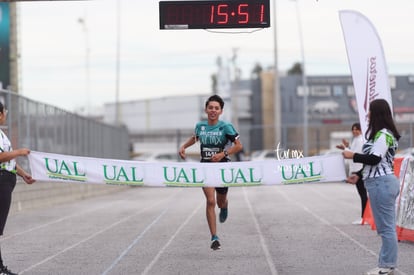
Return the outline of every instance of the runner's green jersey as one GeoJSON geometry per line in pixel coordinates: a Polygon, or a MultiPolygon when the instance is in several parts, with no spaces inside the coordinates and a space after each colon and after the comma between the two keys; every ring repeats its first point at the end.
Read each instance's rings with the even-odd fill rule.
{"type": "Polygon", "coordinates": [[[200,149],[202,161],[209,161],[213,155],[223,151],[226,146],[228,146],[237,139],[239,138],[239,135],[236,131],[231,123],[225,122],[220,120],[214,125],[209,125],[207,121],[202,121],[197,123],[195,129],[195,135],[197,139],[200,143],[200,149]]]}

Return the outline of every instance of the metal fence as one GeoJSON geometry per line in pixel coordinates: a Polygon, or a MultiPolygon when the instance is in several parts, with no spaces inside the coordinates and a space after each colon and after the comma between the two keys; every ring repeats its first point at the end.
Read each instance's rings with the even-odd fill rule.
{"type": "MultiPolygon", "coordinates": [[[[302,125],[283,125],[281,131],[281,140],[275,140],[275,130],[273,125],[244,125],[240,124],[238,130],[243,145],[245,154],[248,155],[255,151],[262,150],[274,150],[278,149],[286,151],[304,151],[304,129],[302,125]]],[[[134,153],[138,155],[147,152],[177,152],[180,145],[192,135],[194,129],[178,129],[174,130],[162,131],[158,130],[148,131],[131,135],[131,141],[134,145],[134,153]]],[[[324,154],[333,149],[336,145],[341,143],[343,138],[350,140],[352,137],[351,124],[327,124],[325,125],[308,125],[307,131],[308,143],[308,156],[324,154]]],[[[413,147],[414,139],[414,122],[410,123],[397,123],[397,128],[401,134],[401,138],[399,142],[399,150],[413,147]]],[[[186,150],[192,154],[198,152],[198,146],[195,145],[186,150]]]]}
{"type": "MultiPolygon", "coordinates": [[[[126,127],[110,125],[60,109],[56,107],[31,100],[15,93],[4,90],[0,90],[0,100],[6,107],[8,111],[7,124],[2,126],[2,130],[6,132],[15,149],[25,147],[35,151],[102,158],[129,159],[130,155],[129,135],[126,127]]],[[[27,169],[27,158],[22,158],[19,162],[27,169]]]]}
{"type": "MultiPolygon", "coordinates": [[[[304,150],[304,130],[303,125],[282,125],[281,130],[281,140],[275,140],[275,131],[273,125],[255,125],[251,127],[240,128],[240,132],[244,132],[243,139],[246,135],[249,139],[250,151],[266,149],[275,149],[279,145],[280,149],[291,150],[304,150]]],[[[307,130],[308,156],[318,155],[323,154],[332,149],[344,139],[351,140],[352,136],[351,128],[352,124],[327,124],[323,125],[308,125],[307,130]]],[[[401,139],[399,141],[399,149],[402,150],[413,146],[414,138],[413,134],[414,126],[414,122],[412,123],[397,123],[397,128],[401,135],[401,139]]]]}

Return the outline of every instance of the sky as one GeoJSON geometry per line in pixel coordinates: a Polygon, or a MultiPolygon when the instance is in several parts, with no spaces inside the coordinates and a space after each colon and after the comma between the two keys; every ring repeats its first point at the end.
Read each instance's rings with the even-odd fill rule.
{"type": "Polygon", "coordinates": [[[118,97],[120,102],[181,95],[207,94],[212,91],[211,75],[218,71],[217,58],[221,57],[225,65],[232,66],[230,59],[237,48],[236,66],[240,68],[242,78],[248,78],[253,67],[258,63],[264,68],[274,67],[275,61],[275,36],[277,43],[277,63],[279,70],[286,71],[296,62],[302,62],[301,46],[302,44],[307,75],[350,75],[345,46],[338,14],[339,10],[356,10],[365,15],[374,25],[382,41],[389,74],[414,74],[414,0],[296,0],[271,0],[271,27],[254,31],[250,29],[212,30],[159,30],[158,0],[92,0],[87,1],[39,1],[18,3],[18,10],[20,65],[20,93],[31,99],[56,106],[68,111],[86,110],[91,112],[107,103],[114,103],[118,97]],[[274,25],[276,13],[276,32],[274,25]]]}

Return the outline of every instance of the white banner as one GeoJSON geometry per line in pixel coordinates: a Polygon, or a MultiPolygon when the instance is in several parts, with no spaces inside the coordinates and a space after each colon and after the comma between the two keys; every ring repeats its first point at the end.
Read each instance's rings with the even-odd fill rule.
{"type": "Polygon", "coordinates": [[[176,186],[195,187],[214,186],[218,187],[231,186],[248,186],[284,184],[315,182],[333,182],[344,181],[346,177],[344,160],[341,154],[323,156],[281,160],[216,163],[182,162],[151,162],[103,159],[55,154],[32,151],[28,156],[32,177],[38,181],[59,182],[69,182],[139,186],[176,186]]]}
{"type": "Polygon", "coordinates": [[[389,80],[385,58],[381,41],[374,27],[367,17],[356,11],[342,10],[339,14],[346,46],[349,64],[352,75],[358,108],[360,122],[363,135],[365,135],[368,124],[367,116],[369,109],[369,105],[372,100],[381,98],[387,100],[392,110],[392,100],[390,90],[389,80]]]}

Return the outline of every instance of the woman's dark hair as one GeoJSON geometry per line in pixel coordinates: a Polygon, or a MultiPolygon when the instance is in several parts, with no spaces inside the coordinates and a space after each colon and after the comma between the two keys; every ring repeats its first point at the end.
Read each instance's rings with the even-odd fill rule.
{"type": "Polygon", "coordinates": [[[371,102],[369,108],[370,114],[368,128],[365,134],[365,139],[369,140],[373,139],[376,133],[382,129],[385,128],[392,132],[394,136],[397,140],[401,137],[395,126],[392,115],[390,107],[387,101],[383,99],[376,99],[371,102]]]}
{"type": "Polygon", "coordinates": [[[354,123],[351,128],[352,131],[354,128],[355,128],[360,131],[361,131],[361,127],[360,123],[356,122],[358,123],[354,123]]]}
{"type": "Polygon", "coordinates": [[[0,113],[3,113],[4,109],[5,109],[3,104],[0,100],[0,113]]]}
{"type": "Polygon", "coordinates": [[[206,109],[209,103],[210,102],[215,101],[213,102],[218,102],[222,110],[224,107],[224,102],[222,98],[218,95],[213,95],[209,97],[205,104],[206,109]]]}

